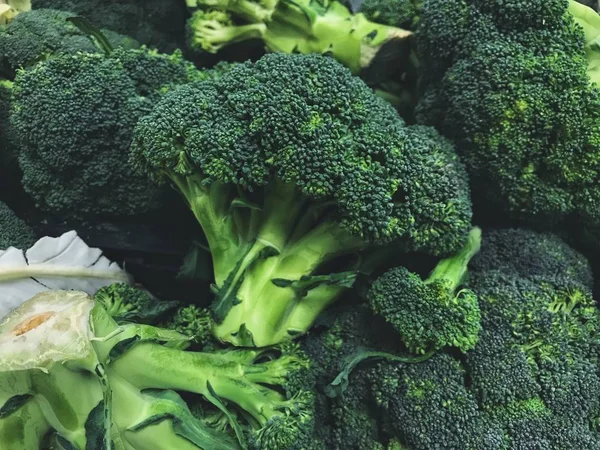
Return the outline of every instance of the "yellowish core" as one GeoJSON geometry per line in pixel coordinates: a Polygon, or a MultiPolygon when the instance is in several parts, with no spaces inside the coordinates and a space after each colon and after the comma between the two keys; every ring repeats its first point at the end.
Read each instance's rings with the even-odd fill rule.
{"type": "Polygon", "coordinates": [[[16,336],[20,336],[38,327],[56,314],[53,312],[45,312],[29,318],[25,321],[14,328],[13,333],[16,336]]]}

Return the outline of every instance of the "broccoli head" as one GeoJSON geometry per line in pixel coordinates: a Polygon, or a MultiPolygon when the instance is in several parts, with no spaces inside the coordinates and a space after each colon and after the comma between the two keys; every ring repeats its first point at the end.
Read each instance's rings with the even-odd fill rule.
{"type": "Polygon", "coordinates": [[[402,266],[389,270],[375,281],[368,295],[369,302],[374,312],[380,315],[393,325],[410,351],[417,353],[425,353],[448,346],[456,347],[464,352],[473,348],[477,341],[480,328],[480,313],[476,295],[470,289],[460,288],[464,281],[469,261],[479,251],[481,240],[481,229],[475,228],[471,232],[466,245],[455,255],[440,261],[425,281],[419,275],[412,273],[402,266]]]}
{"type": "MultiPolygon", "coordinates": [[[[13,20],[0,28],[0,69],[5,76],[13,78],[18,68],[31,66],[55,54],[73,54],[79,52],[96,53],[97,49],[92,40],[73,24],[66,20],[75,14],[69,12],[49,9],[40,9],[20,14],[13,20]]],[[[140,46],[134,39],[103,29],[105,36],[114,47],[135,48],[140,46]]]]}
{"type": "Polygon", "coordinates": [[[553,279],[557,277],[567,277],[573,282],[579,282],[584,288],[593,289],[593,276],[588,260],[580,253],[568,245],[557,234],[536,232],[525,228],[502,228],[500,229],[488,229],[483,237],[482,244],[482,251],[473,258],[471,268],[476,271],[496,270],[514,274],[520,277],[541,276],[553,279]]]}
{"type": "Polygon", "coordinates": [[[182,47],[183,42],[186,16],[185,2],[170,2],[162,0],[146,0],[142,2],[130,0],[31,0],[33,9],[49,8],[72,12],[86,18],[97,26],[118,33],[130,36],[143,44],[157,49],[163,52],[171,52],[182,47]]]}
{"type": "Polygon", "coordinates": [[[142,116],[149,113],[159,96],[172,84],[188,82],[196,76],[196,70],[177,53],[167,55],[144,49],[116,49],[109,55],[80,53],[73,55],[61,55],[42,62],[29,70],[19,70],[13,86],[13,105],[10,119],[13,130],[21,145],[19,160],[23,175],[23,186],[41,208],[57,214],[75,216],[129,216],[154,210],[161,205],[162,192],[142,176],[136,175],[128,161],[128,151],[136,122],[142,116]]]}
{"type": "MultiPolygon", "coordinates": [[[[1,360],[0,433],[7,431],[6,423],[18,425],[23,413],[39,419],[37,423],[27,423],[32,433],[39,427],[44,434],[54,433],[65,448],[89,448],[108,450],[118,445],[122,448],[165,450],[235,449],[240,448],[226,432],[212,427],[192,414],[189,406],[177,392],[193,394],[222,412],[239,441],[254,450],[286,449],[299,450],[309,447],[314,421],[313,379],[308,358],[295,344],[259,349],[239,349],[208,353],[192,352],[179,348],[188,338],[174,331],[133,323],[118,325],[102,307],[85,293],[74,291],[48,291],[37,295],[12,312],[0,325],[1,360]],[[46,401],[48,392],[53,397],[46,401]]],[[[4,437],[3,443],[14,449],[21,438],[18,432],[4,437]]]]}
{"type": "Polygon", "coordinates": [[[132,160],[136,167],[159,181],[170,180],[183,195],[205,233],[213,259],[215,300],[213,306],[216,337],[235,344],[265,346],[304,334],[321,311],[354,282],[357,272],[381,260],[372,255],[385,243],[404,250],[418,250],[438,255],[451,253],[462,247],[470,228],[470,201],[466,175],[450,144],[427,127],[406,127],[393,109],[335,60],[318,55],[268,54],[255,63],[238,64],[214,80],[180,86],[168,93],[136,127],[132,148],[132,160]]]}
{"type": "Polygon", "coordinates": [[[0,250],[4,250],[10,247],[14,247],[23,250],[29,249],[37,240],[37,239],[32,229],[7,206],[4,202],[0,201],[0,250]]]}
{"type": "Polygon", "coordinates": [[[559,224],[574,214],[596,221],[600,220],[599,207],[594,199],[599,198],[600,160],[600,91],[591,83],[585,49],[585,34],[568,9],[568,0],[489,1],[469,0],[426,0],[422,9],[416,38],[422,61],[424,101],[418,115],[421,122],[437,126],[454,141],[469,170],[478,202],[485,208],[502,212],[520,220],[546,226],[559,224]]]}

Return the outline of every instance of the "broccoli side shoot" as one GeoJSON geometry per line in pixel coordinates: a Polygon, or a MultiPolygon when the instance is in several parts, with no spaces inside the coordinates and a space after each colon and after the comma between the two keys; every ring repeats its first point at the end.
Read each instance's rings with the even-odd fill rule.
{"type": "Polygon", "coordinates": [[[481,328],[481,318],[476,294],[469,289],[461,288],[465,278],[469,261],[479,251],[481,240],[481,230],[476,228],[470,234],[466,246],[455,255],[440,261],[430,275],[423,281],[419,275],[409,272],[405,267],[398,267],[387,272],[375,281],[368,295],[369,302],[374,312],[380,315],[395,328],[410,351],[422,354],[449,346],[457,348],[464,352],[473,348],[477,342],[481,328]]]}
{"type": "Polygon", "coordinates": [[[105,308],[109,315],[119,322],[154,323],[164,314],[177,306],[177,302],[162,301],[153,297],[149,292],[125,283],[116,283],[99,289],[94,295],[94,300],[99,303],[105,308]]]}
{"type": "Polygon", "coordinates": [[[5,203],[0,201],[0,250],[4,250],[10,247],[14,247],[23,250],[29,249],[37,240],[36,236],[31,228],[8,207],[5,203]]]}
{"type": "MultiPolygon", "coordinates": [[[[13,20],[0,28],[0,69],[5,77],[13,78],[18,68],[31,66],[55,54],[73,54],[79,52],[85,52],[94,53],[98,51],[96,47],[89,37],[66,19],[75,15],[71,12],[48,9],[39,9],[20,14],[13,20]]],[[[140,46],[134,39],[106,30],[102,30],[108,40],[114,47],[135,48],[140,46]]]]}
{"type": "MultiPolygon", "coordinates": [[[[295,1],[287,0],[256,2],[245,0],[232,2],[223,0],[190,0],[187,4],[195,10],[188,22],[188,38],[190,47],[211,52],[216,52],[229,44],[255,39],[262,40],[269,51],[289,53],[309,53],[330,54],[356,74],[368,66],[382,47],[391,42],[409,38],[412,33],[400,28],[368,20],[363,13],[354,14],[341,2],[335,1],[309,0],[295,1]]],[[[386,10],[387,15],[393,14],[386,10]]]]}
{"type": "Polygon", "coordinates": [[[194,343],[203,346],[210,343],[213,337],[212,332],[213,321],[211,315],[210,310],[206,308],[201,308],[194,305],[187,305],[177,309],[174,314],[166,320],[162,325],[165,328],[174,330],[182,334],[190,337],[194,343]]]}
{"type": "Polygon", "coordinates": [[[446,256],[463,245],[470,228],[470,198],[465,173],[451,146],[431,129],[423,127],[406,127],[392,107],[379,98],[361,81],[333,59],[317,55],[268,54],[255,63],[238,64],[216,79],[178,87],[167,94],[149,115],[138,121],[132,147],[132,160],[136,167],[159,181],[169,181],[180,191],[205,233],[213,261],[215,335],[221,340],[240,345],[263,346],[294,338],[308,330],[315,318],[354,282],[357,272],[369,269],[373,261],[383,264],[383,258],[373,256],[384,245],[446,256]]]}
{"type": "Polygon", "coordinates": [[[11,124],[21,146],[19,161],[23,174],[23,187],[43,210],[65,216],[129,216],[155,210],[161,205],[163,193],[144,177],[135,174],[128,160],[128,151],[137,119],[151,111],[153,105],[169,86],[194,80],[198,72],[179,54],[167,55],[143,48],[139,49],[116,49],[109,55],[79,53],[75,55],[60,55],[40,63],[29,70],[20,70],[14,82],[11,124]]]}

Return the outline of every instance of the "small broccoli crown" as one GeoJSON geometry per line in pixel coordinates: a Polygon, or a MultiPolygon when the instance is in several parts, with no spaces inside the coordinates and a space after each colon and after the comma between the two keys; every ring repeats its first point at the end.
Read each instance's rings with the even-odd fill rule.
{"type": "MultiPolygon", "coordinates": [[[[13,76],[18,68],[30,66],[45,59],[50,55],[59,54],[74,54],[78,52],[96,53],[98,50],[89,37],[66,19],[74,15],[70,12],[48,9],[37,9],[20,14],[0,30],[0,65],[7,74],[13,76]]],[[[107,38],[112,45],[133,48],[139,45],[132,39],[113,32],[104,31],[107,38]]]]}
{"type": "Polygon", "coordinates": [[[155,299],[148,292],[134,286],[124,283],[116,283],[100,288],[94,295],[94,300],[102,305],[105,310],[118,322],[131,322],[152,323],[167,311],[175,306],[176,302],[166,302],[155,299]]]}
{"type": "Polygon", "coordinates": [[[479,271],[497,270],[515,274],[522,278],[541,276],[553,279],[557,277],[566,277],[588,289],[593,288],[593,276],[589,262],[583,255],[569,246],[557,235],[549,233],[539,233],[523,228],[514,228],[510,229],[501,229],[487,230],[482,243],[482,251],[474,257],[471,266],[472,270],[479,271]]]}
{"type": "Polygon", "coordinates": [[[194,305],[188,305],[178,309],[173,316],[162,325],[166,328],[172,329],[192,338],[195,343],[203,345],[212,340],[212,335],[211,331],[213,322],[208,309],[204,308],[200,308],[194,305]]]}
{"type": "Polygon", "coordinates": [[[473,348],[477,341],[480,328],[480,317],[477,297],[472,291],[465,289],[455,292],[447,280],[437,280],[432,283],[424,283],[420,276],[412,273],[403,267],[398,267],[387,272],[374,283],[369,294],[369,300],[374,312],[381,315],[394,326],[411,352],[423,353],[449,346],[457,347],[463,351],[473,348]]]}
{"type": "Polygon", "coordinates": [[[124,0],[117,2],[107,2],[103,0],[31,0],[33,9],[50,8],[71,12],[85,17],[98,27],[108,29],[121,34],[130,36],[143,44],[156,48],[164,52],[172,52],[183,44],[186,10],[185,3],[179,4],[174,4],[160,0],[147,0],[141,3],[135,0],[124,0]]]}
{"type": "Polygon", "coordinates": [[[0,251],[10,247],[14,247],[23,250],[27,250],[35,243],[37,239],[32,229],[8,207],[5,203],[0,201],[0,251]]]}
{"type": "Polygon", "coordinates": [[[20,156],[24,188],[42,208],[59,214],[89,216],[98,214],[127,216],[156,209],[161,203],[161,192],[143,176],[136,175],[128,161],[128,152],[133,130],[138,118],[150,111],[156,94],[151,89],[160,89],[167,80],[171,83],[188,81],[189,67],[179,56],[160,55],[148,50],[117,50],[110,55],[91,54],[63,55],[38,64],[30,70],[18,72],[14,88],[14,105],[11,116],[11,123],[23,146],[20,156]]]}
{"type": "Polygon", "coordinates": [[[362,2],[358,11],[364,14],[370,20],[379,23],[405,29],[414,30],[417,25],[419,19],[420,9],[424,0],[366,0],[362,2]]]}

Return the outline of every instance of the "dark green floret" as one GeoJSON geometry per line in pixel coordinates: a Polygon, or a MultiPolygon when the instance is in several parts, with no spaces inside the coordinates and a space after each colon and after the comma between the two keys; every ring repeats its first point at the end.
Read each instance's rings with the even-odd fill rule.
{"type": "Polygon", "coordinates": [[[163,314],[177,306],[177,302],[172,302],[162,301],[152,296],[149,292],[125,283],[116,283],[99,289],[94,295],[94,300],[102,305],[111,317],[112,317],[118,322],[155,323],[163,314]]]}
{"type": "Polygon", "coordinates": [[[368,295],[369,302],[374,312],[380,315],[395,328],[410,351],[416,353],[425,353],[447,347],[455,347],[464,352],[473,348],[477,342],[481,328],[481,318],[476,294],[468,288],[463,287],[467,271],[467,266],[472,257],[478,252],[481,244],[481,229],[474,229],[470,234],[466,246],[456,254],[439,262],[435,268],[425,280],[401,266],[390,270],[376,280],[368,295]]]}
{"type": "Polygon", "coordinates": [[[70,216],[130,216],[154,210],[161,205],[162,192],[142,176],[136,175],[128,161],[128,151],[137,119],[150,112],[157,100],[170,86],[196,79],[197,71],[177,53],[167,55],[143,48],[134,50],[116,49],[110,55],[81,53],[74,55],[61,55],[38,64],[29,70],[20,70],[14,82],[11,124],[21,146],[19,160],[23,175],[22,185],[44,211],[70,216]]]}
{"type": "MultiPolygon", "coordinates": [[[[90,38],[66,19],[75,16],[72,12],[49,9],[40,9],[18,14],[16,18],[0,28],[0,68],[4,76],[14,78],[15,72],[22,67],[29,67],[53,55],[62,54],[74,54],[78,52],[96,53],[98,50],[90,38]]],[[[102,30],[108,40],[114,47],[135,48],[139,47],[139,43],[132,38],[107,30],[102,30]]]]}
{"type": "Polygon", "coordinates": [[[470,200],[466,176],[451,145],[428,127],[406,127],[395,111],[349,71],[331,58],[314,55],[270,54],[255,63],[238,64],[215,80],[183,86],[170,91],[149,115],[141,119],[136,128],[131,157],[137,168],[160,181],[170,180],[183,195],[205,233],[213,257],[215,301],[213,307],[217,338],[240,345],[267,345],[296,337],[308,330],[316,317],[353,283],[358,272],[383,263],[383,258],[372,253],[384,244],[400,250],[421,251],[442,256],[457,250],[463,245],[470,228],[470,200]]]}
{"type": "Polygon", "coordinates": [[[8,207],[5,203],[0,201],[0,250],[4,250],[10,247],[14,247],[23,250],[29,249],[37,240],[36,236],[31,228],[8,207]]]}
{"type": "Polygon", "coordinates": [[[543,226],[557,226],[575,214],[596,223],[600,218],[598,205],[600,172],[600,91],[590,76],[596,66],[592,43],[585,37],[598,35],[586,33],[579,25],[586,10],[594,14],[592,10],[567,0],[490,1],[468,0],[425,0],[416,34],[423,75],[421,86],[423,97],[417,116],[420,122],[436,126],[454,142],[470,173],[477,203],[486,214],[502,212],[517,219],[543,226]]]}

